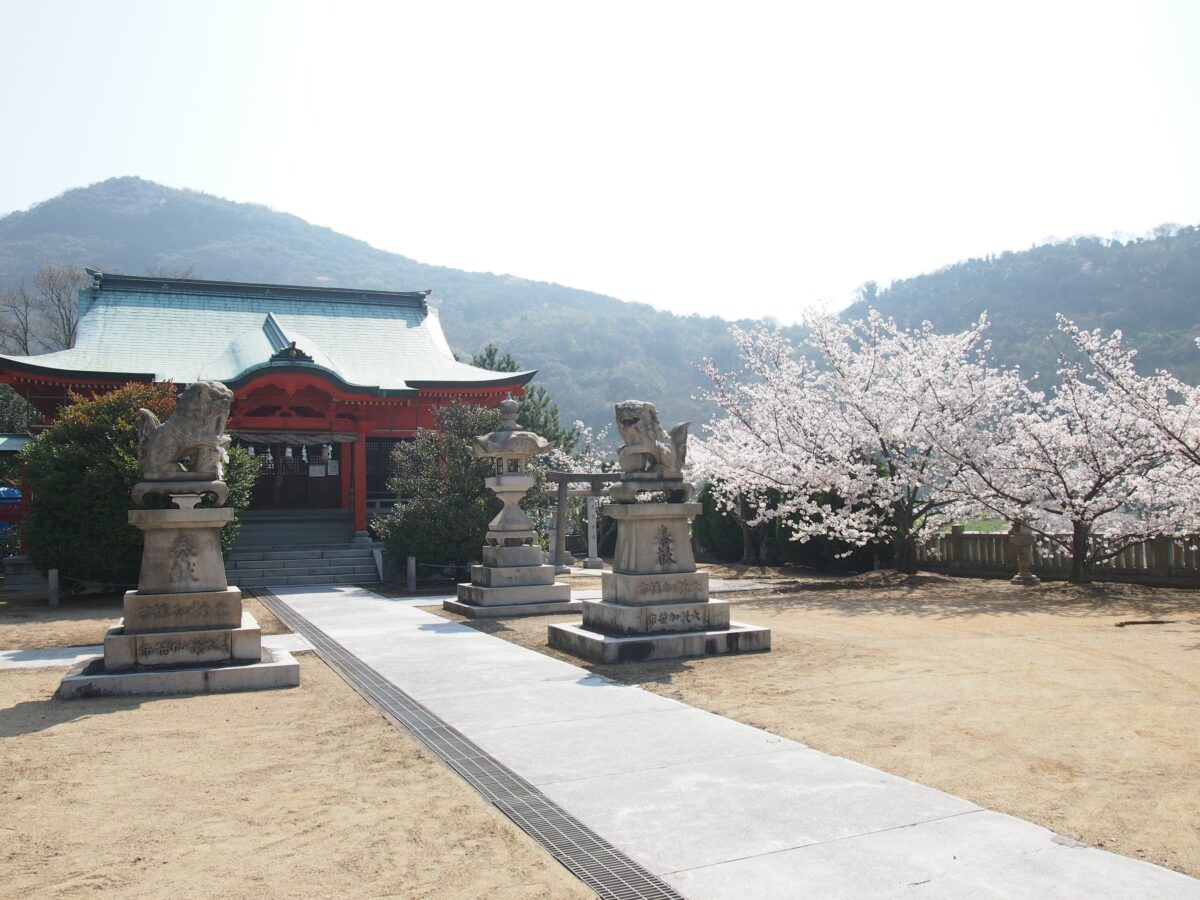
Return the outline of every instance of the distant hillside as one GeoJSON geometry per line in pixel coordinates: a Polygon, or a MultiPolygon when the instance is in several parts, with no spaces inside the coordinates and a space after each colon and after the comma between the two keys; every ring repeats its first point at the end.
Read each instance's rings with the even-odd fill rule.
{"type": "MultiPolygon", "coordinates": [[[[204,278],[402,290],[432,289],[450,345],[467,358],[492,341],[527,367],[536,368],[568,423],[577,417],[598,428],[611,422],[613,403],[633,397],[656,401],[665,420],[705,422],[710,410],[694,398],[703,386],[694,364],[709,355],[728,368],[735,360],[727,322],[713,317],[680,316],[595,293],[513,277],[426,265],[259,205],[231,202],[198,192],[168,188],[128,176],[77,189],[0,220],[0,288],[17,283],[50,261],[132,274],[159,272],[204,278]]],[[[1086,327],[1123,328],[1146,366],[1166,365],[1193,382],[1200,381],[1200,354],[1191,342],[1200,332],[1200,230],[1190,227],[1123,244],[1087,238],[961,263],[875,291],[871,288],[844,315],[859,316],[871,305],[909,325],[931,319],[941,331],[957,330],[987,309],[996,359],[1047,372],[1054,369],[1054,312],[1062,311],[1086,327]]]]}
{"type": "Polygon", "coordinates": [[[1200,356],[1193,339],[1200,335],[1200,229],[1190,226],[1176,230],[1160,229],[1155,237],[1121,242],[1086,238],[954,264],[936,272],[900,281],[875,295],[868,284],[864,297],[842,314],[858,318],[871,306],[909,326],[932,320],[940,331],[959,330],[987,310],[995,359],[1019,363],[1028,371],[1054,372],[1057,350],[1047,336],[1055,334],[1055,314],[1061,312],[1085,328],[1122,329],[1130,345],[1139,349],[1139,363],[1145,368],[1166,367],[1192,383],[1200,382],[1200,356]]]}
{"type": "Polygon", "coordinates": [[[452,348],[468,358],[491,341],[513,355],[522,366],[539,369],[538,381],[546,385],[567,423],[578,417],[598,428],[611,422],[613,403],[634,397],[656,401],[665,419],[703,421],[710,415],[706,406],[692,398],[702,385],[694,363],[709,355],[731,364],[734,352],[726,321],[716,318],[684,317],[585,291],[503,275],[469,272],[423,264],[259,205],[230,202],[199,192],[167,188],[138,178],[124,177],[77,189],[0,220],[0,287],[15,284],[49,261],[130,274],[190,272],[196,278],[405,290],[430,289],[452,348]]]}

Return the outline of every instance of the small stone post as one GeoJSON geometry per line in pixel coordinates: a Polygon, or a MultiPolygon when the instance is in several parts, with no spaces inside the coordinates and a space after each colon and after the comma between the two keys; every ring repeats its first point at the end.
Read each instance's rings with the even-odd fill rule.
{"type": "Polygon", "coordinates": [[[597,511],[599,499],[595,496],[587,496],[587,503],[588,556],[584,563],[584,568],[595,569],[603,569],[603,562],[598,553],[598,537],[597,533],[598,523],[597,511]]]}
{"type": "Polygon", "coordinates": [[[416,592],[416,558],[408,555],[406,563],[406,590],[410,593],[416,592]]]}
{"type": "Polygon", "coordinates": [[[61,592],[59,577],[59,569],[53,568],[47,572],[48,580],[48,605],[51,607],[59,607],[61,592]]]}
{"type": "Polygon", "coordinates": [[[1018,572],[1012,579],[1010,583],[1027,587],[1036,587],[1041,583],[1039,578],[1031,571],[1034,536],[1018,522],[1014,522],[1010,531],[1010,543],[1017,552],[1018,572]]]}
{"type": "Polygon", "coordinates": [[[558,484],[553,541],[552,547],[554,571],[556,575],[568,573],[569,569],[565,564],[565,541],[566,509],[568,501],[568,484],[565,482],[558,484]]]}

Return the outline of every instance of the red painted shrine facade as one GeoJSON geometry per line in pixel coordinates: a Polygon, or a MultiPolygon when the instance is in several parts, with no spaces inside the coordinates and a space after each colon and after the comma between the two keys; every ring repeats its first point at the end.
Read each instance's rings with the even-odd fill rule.
{"type": "Polygon", "coordinates": [[[486,371],[454,360],[425,292],[386,292],[92,274],[93,285],[81,293],[78,338],[72,349],[30,357],[0,356],[0,377],[50,419],[72,391],[89,397],[132,381],[172,381],[181,387],[196,380],[221,380],[236,394],[228,428],[235,442],[261,458],[262,473],[253,493],[250,510],[345,511],[356,533],[365,533],[371,511],[387,506],[393,498],[387,490],[392,448],[420,428],[435,428],[434,409],[457,400],[490,407],[521,391],[534,373],[486,371]]]}

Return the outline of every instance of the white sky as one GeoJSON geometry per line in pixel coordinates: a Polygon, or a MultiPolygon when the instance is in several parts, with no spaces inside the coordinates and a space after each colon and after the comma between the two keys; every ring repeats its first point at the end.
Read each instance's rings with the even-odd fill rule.
{"type": "Polygon", "coordinates": [[[685,313],[795,318],[809,305],[841,306],[869,278],[883,283],[967,258],[1078,234],[1142,233],[1162,223],[1200,224],[1200,2],[877,3],[493,2],[334,3],[0,0],[0,215],[107,177],[131,174],[240,201],[260,202],[425,262],[553,281],[685,313]]]}

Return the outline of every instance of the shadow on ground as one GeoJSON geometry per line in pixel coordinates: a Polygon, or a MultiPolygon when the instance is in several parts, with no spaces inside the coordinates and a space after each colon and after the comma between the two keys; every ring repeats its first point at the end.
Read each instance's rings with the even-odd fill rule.
{"type": "Polygon", "coordinates": [[[60,700],[49,698],[21,701],[0,711],[0,739],[38,732],[71,722],[118,711],[136,709],[144,703],[164,698],[146,697],[137,698],[121,697],[93,698],[82,700],[60,700]]]}
{"type": "Polygon", "coordinates": [[[792,609],[824,610],[848,616],[895,615],[938,619],[984,615],[1021,616],[1035,613],[1067,616],[1124,615],[1157,619],[1169,615],[1200,615],[1200,591],[1177,588],[1158,588],[1119,583],[1098,583],[1087,585],[1052,583],[1031,589],[996,581],[919,575],[902,577],[880,586],[826,582],[807,582],[796,587],[737,599],[737,615],[763,614],[792,609]]]}

